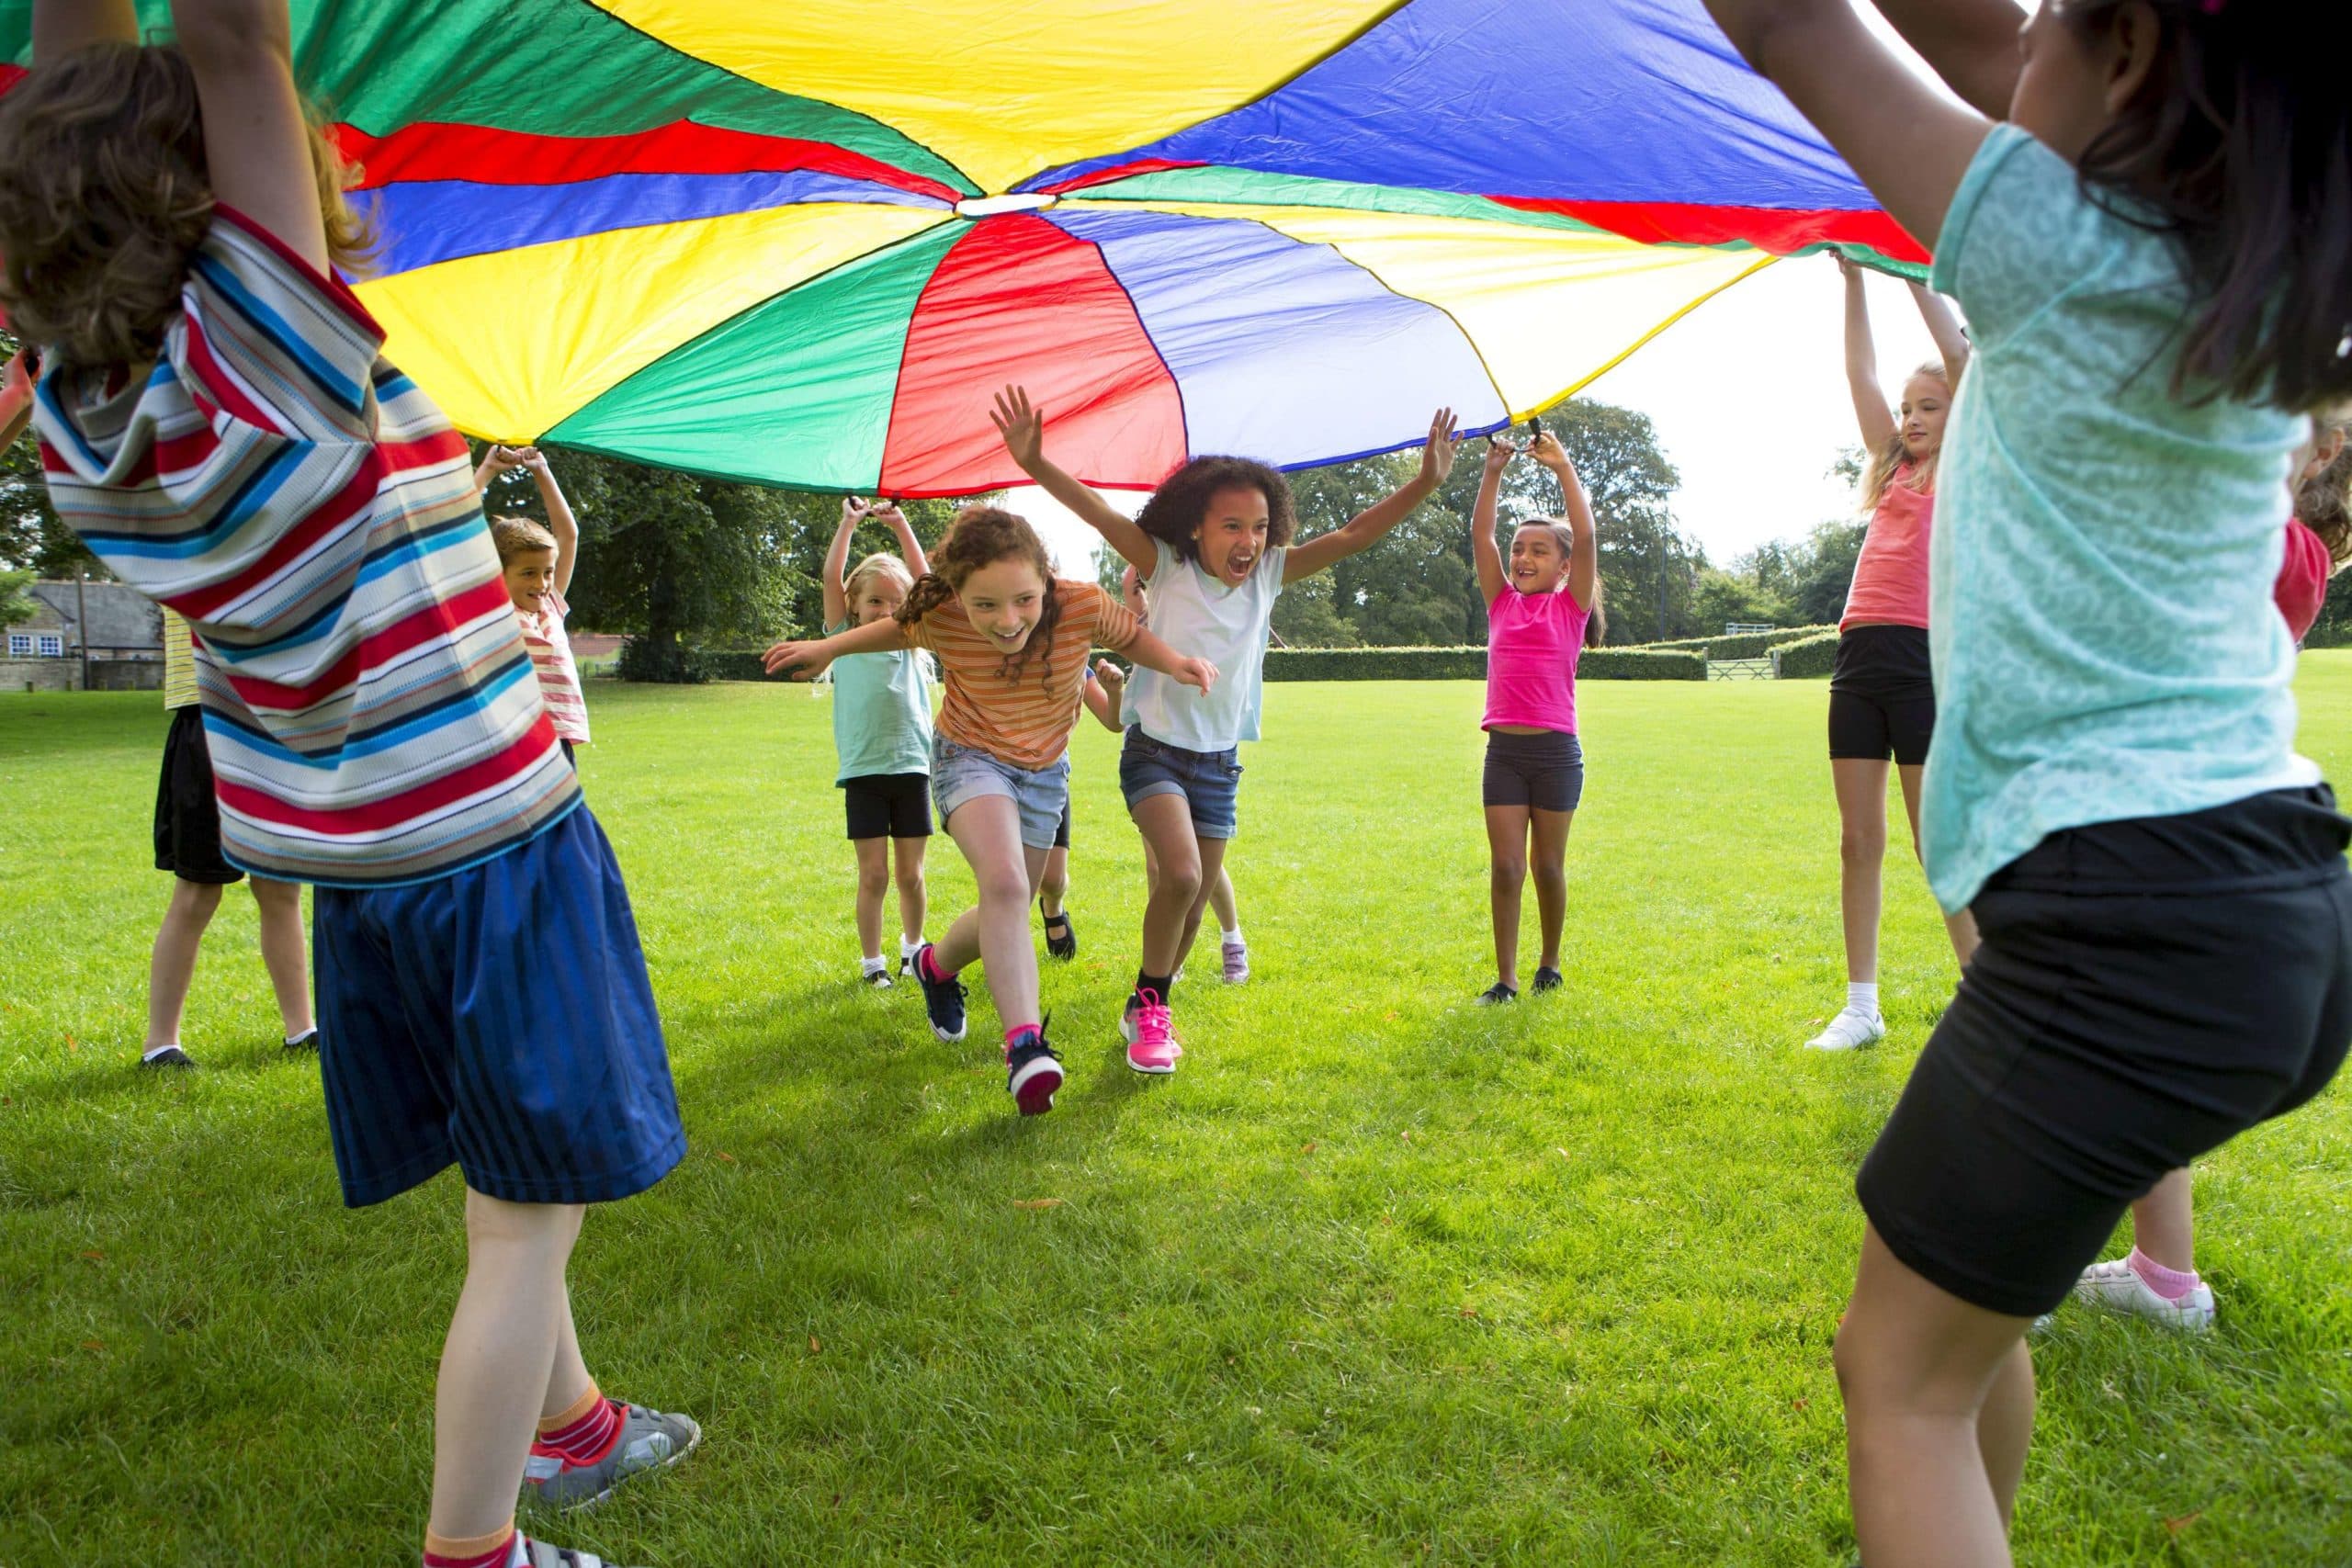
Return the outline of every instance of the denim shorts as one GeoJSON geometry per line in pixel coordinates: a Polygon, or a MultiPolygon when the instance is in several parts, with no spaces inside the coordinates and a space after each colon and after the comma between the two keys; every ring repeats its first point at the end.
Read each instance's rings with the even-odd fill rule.
{"type": "Polygon", "coordinates": [[[1120,785],[1130,812],[1142,801],[1161,795],[1179,795],[1187,801],[1196,837],[1228,840],[1238,836],[1238,793],[1242,769],[1234,747],[1215,752],[1198,752],[1163,743],[1148,736],[1138,726],[1127,728],[1120,761],[1120,785]]]}
{"type": "Polygon", "coordinates": [[[996,795],[1012,799],[1019,814],[1021,840],[1025,847],[1045,850],[1052,848],[1068,802],[1069,759],[1066,755],[1046,769],[1032,771],[1021,769],[977,748],[967,747],[940,735],[934,738],[932,785],[942,825],[946,826],[958,807],[980,796],[996,795]]]}

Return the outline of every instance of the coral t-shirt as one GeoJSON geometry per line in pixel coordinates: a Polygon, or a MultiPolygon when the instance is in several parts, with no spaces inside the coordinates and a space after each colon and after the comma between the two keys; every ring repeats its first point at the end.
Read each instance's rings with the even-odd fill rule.
{"type": "Polygon", "coordinates": [[[1840,631],[1858,625],[1894,625],[1928,627],[1929,567],[1934,497],[1909,488],[1915,466],[1905,463],[1890,479],[1871,518],[1839,624],[1840,631]]]}
{"type": "Polygon", "coordinates": [[[2296,642],[2301,643],[2315,622],[2324,604],[2333,560],[2324,540],[2297,518],[2288,523],[2285,554],[2274,588],[2274,600],[2296,642]]]}

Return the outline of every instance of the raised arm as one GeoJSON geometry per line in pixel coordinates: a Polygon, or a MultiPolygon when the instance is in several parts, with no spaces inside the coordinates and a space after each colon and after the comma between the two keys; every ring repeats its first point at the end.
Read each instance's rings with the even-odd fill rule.
{"type": "Polygon", "coordinates": [[[1841,255],[1838,262],[1844,279],[1845,357],[1849,391],[1865,452],[1874,453],[1883,447],[1895,430],[1895,422],[1879,380],[1866,294],[1864,271],[1841,255]]]}
{"type": "Polygon", "coordinates": [[[827,628],[840,624],[848,618],[845,579],[847,558],[854,531],[868,511],[868,503],[854,495],[842,498],[842,516],[820,570],[823,625],[827,628]]]}
{"type": "Polygon", "coordinates": [[[2020,69],[2018,33],[2025,14],[2012,0],[1874,0],[1880,12],[1930,68],[1966,103],[1992,120],[2007,118],[2020,69]]]}
{"type": "Polygon", "coordinates": [[[1284,558],[1283,583],[1301,581],[1374,544],[1442,486],[1452,470],[1457,445],[1453,410],[1441,409],[1434,414],[1424,446],[1420,468],[1410,481],[1340,527],[1291,547],[1284,558]]]}
{"type": "Polygon", "coordinates": [[[812,679],[822,672],[836,658],[860,653],[895,651],[912,647],[900,625],[893,618],[886,617],[824,638],[780,641],[771,646],[763,655],[763,668],[771,676],[787,669],[797,679],[812,679]]]}
{"type": "Polygon", "coordinates": [[[1107,503],[1099,494],[1049,461],[1042,451],[1044,414],[1031,404],[1023,387],[1009,386],[997,394],[991,418],[1010,454],[1027,475],[1059,503],[1101,533],[1114,549],[1148,577],[1156,566],[1159,548],[1149,534],[1107,503]]]}
{"type": "MultiPolygon", "coordinates": [[[[1748,63],[1776,85],[1830,143],[1901,226],[1932,251],[1951,201],[1992,123],[1987,116],[1952,104],[1873,35],[1846,0],[1706,0],[1708,9],[1748,63]]],[[[1913,5],[1883,7],[1924,14],[1945,7],[1945,0],[1915,0],[1913,5]]],[[[1984,0],[1967,0],[1952,8],[1976,9],[1984,0]]]]}
{"type": "Polygon", "coordinates": [[[32,19],[33,57],[36,63],[45,63],[94,44],[105,42],[139,43],[141,35],[132,0],[35,0],[32,19]]]}
{"type": "Polygon", "coordinates": [[[568,596],[577,562],[579,530],[576,517],[561,490],[543,452],[535,446],[525,449],[521,464],[532,473],[558,547],[554,584],[557,593],[568,596]]]}
{"type": "Polygon", "coordinates": [[[1535,441],[1532,455],[1554,474],[1563,491],[1565,514],[1568,520],[1573,545],[1566,587],[1580,609],[1589,612],[1594,604],[1598,577],[1596,522],[1586,492],[1566,449],[1547,431],[1535,441]]]}
{"type": "Polygon", "coordinates": [[[323,275],[330,260],[308,122],[293,74],[287,0],[174,0],[173,17],[177,43],[192,68],[202,118],[209,179],[217,200],[243,213],[323,275]]]}
{"type": "Polygon", "coordinates": [[[1490,605],[1502,592],[1508,581],[1496,536],[1496,514],[1501,477],[1506,467],[1519,454],[1516,446],[1501,436],[1489,436],[1482,478],[1471,520],[1473,553],[1482,601],[1490,605]]]}
{"type": "Polygon", "coordinates": [[[1956,391],[1973,352],[1970,342],[1951,305],[1941,296],[1919,284],[1910,284],[1914,299],[1945,367],[1946,385],[1956,391]]]}
{"type": "Polygon", "coordinates": [[[502,475],[522,465],[521,450],[493,443],[486,451],[474,474],[474,482],[477,492],[486,500],[491,483],[502,475]]]}
{"type": "Polygon", "coordinates": [[[920,578],[929,573],[927,557],[915,535],[910,521],[895,503],[885,502],[875,509],[875,513],[889,525],[899,542],[902,556],[912,576],[920,578]]]}

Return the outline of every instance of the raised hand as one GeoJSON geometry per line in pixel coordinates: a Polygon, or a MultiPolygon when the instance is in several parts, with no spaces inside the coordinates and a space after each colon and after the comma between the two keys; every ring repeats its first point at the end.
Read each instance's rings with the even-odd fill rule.
{"type": "Polygon", "coordinates": [[[908,526],[908,522],[902,511],[894,502],[877,501],[867,507],[866,516],[894,529],[901,529],[908,526]]]}
{"type": "Polygon", "coordinates": [[[1032,406],[1023,387],[1012,384],[997,393],[990,417],[1011,456],[1027,472],[1042,459],[1043,413],[1032,406]]]}
{"type": "Polygon", "coordinates": [[[1568,458],[1564,446],[1554,433],[1546,429],[1536,437],[1530,448],[1530,455],[1539,463],[1549,468],[1558,469],[1568,465],[1568,458]]]}
{"type": "Polygon", "coordinates": [[[763,669],[772,675],[787,670],[796,680],[810,680],[822,673],[831,661],[831,657],[820,642],[786,640],[773,644],[763,655],[763,669]]]}
{"type": "Polygon", "coordinates": [[[515,453],[516,465],[529,470],[536,476],[545,476],[550,473],[548,460],[542,451],[535,446],[519,448],[515,453]]]}
{"type": "Polygon", "coordinates": [[[842,499],[842,506],[841,522],[843,526],[853,528],[868,516],[873,509],[871,504],[861,497],[846,494],[842,499]]]}
{"type": "Polygon", "coordinates": [[[1430,490],[1443,485],[1452,471],[1458,446],[1453,411],[1442,407],[1434,415],[1423,450],[1419,479],[1430,490]]]}
{"type": "Polygon", "coordinates": [[[1182,683],[1196,687],[1204,694],[1211,691],[1218,676],[1218,670],[1210,660],[1196,656],[1179,659],[1171,674],[1182,683]]]}
{"type": "Polygon", "coordinates": [[[535,448],[519,448],[503,445],[493,445],[485,458],[483,466],[488,477],[495,478],[525,464],[525,452],[536,452],[535,448]]]}
{"type": "Polygon", "coordinates": [[[1127,677],[1126,671],[1108,658],[1097,660],[1094,669],[1097,680],[1115,701],[1122,694],[1127,677]]]}
{"type": "Polygon", "coordinates": [[[1499,471],[1520,455],[1521,449],[1516,444],[1499,434],[1491,434],[1487,437],[1486,468],[1489,472],[1499,471]]]}

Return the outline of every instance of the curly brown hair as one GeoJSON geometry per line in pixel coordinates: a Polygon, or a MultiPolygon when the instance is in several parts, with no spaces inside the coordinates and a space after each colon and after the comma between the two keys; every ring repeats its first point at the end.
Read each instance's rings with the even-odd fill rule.
{"type": "Polygon", "coordinates": [[[1157,489],[1136,517],[1136,525],[1157,540],[1173,549],[1181,561],[1198,559],[1197,530],[1205,519],[1216,493],[1229,489],[1254,489],[1264,494],[1269,509],[1269,547],[1281,547],[1290,544],[1295,532],[1295,511],[1287,481],[1281,472],[1263,463],[1235,456],[1203,456],[1189,460],[1157,489]]]}
{"type": "MultiPolygon", "coordinates": [[[[21,337],[56,351],[62,361],[88,367],[135,364],[159,353],[164,329],[179,310],[190,258],[210,226],[214,208],[194,72],[177,48],[104,42],[38,66],[0,102],[0,299],[21,337]]],[[[348,273],[361,268],[371,244],[368,226],[345,197],[351,168],[312,119],[311,152],[332,260],[348,273]]]]}
{"type": "Polygon", "coordinates": [[[1050,691],[1052,646],[1062,609],[1051,557],[1033,527],[1023,517],[996,507],[972,503],[958,511],[936,548],[928,554],[932,570],[916,581],[894,618],[910,633],[926,615],[952,600],[974,572],[1002,560],[1019,558],[1034,566],[1045,586],[1041,618],[1018,653],[1005,655],[999,672],[1009,682],[1018,682],[1032,650],[1041,652],[1041,682],[1050,691]]]}

